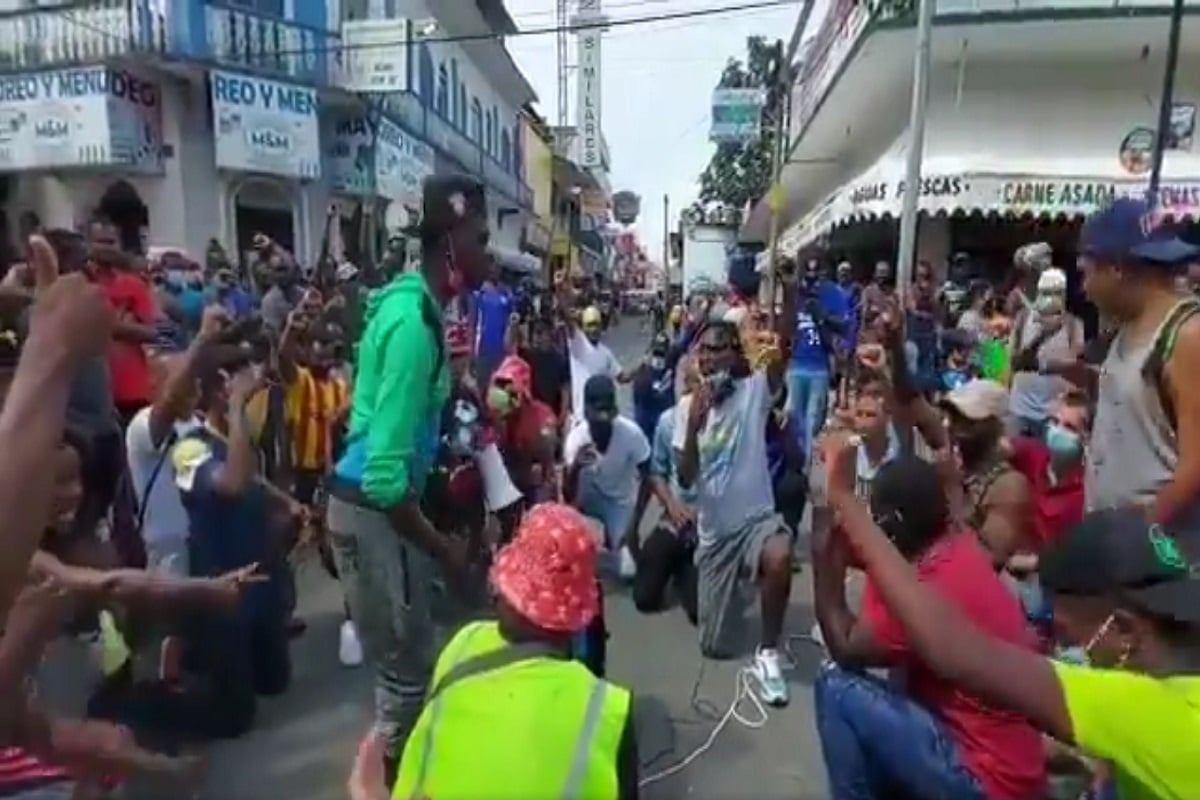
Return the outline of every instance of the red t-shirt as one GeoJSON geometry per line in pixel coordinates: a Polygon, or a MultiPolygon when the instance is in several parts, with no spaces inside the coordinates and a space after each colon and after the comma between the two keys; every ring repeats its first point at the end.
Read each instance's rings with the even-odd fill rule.
{"type": "Polygon", "coordinates": [[[1085,508],[1084,473],[1082,464],[1077,465],[1055,481],[1051,480],[1050,471],[1051,455],[1045,444],[1036,439],[1024,437],[1012,441],[1010,463],[1029,480],[1033,510],[1033,532],[1034,540],[1029,543],[1039,549],[1062,536],[1070,528],[1082,521],[1085,508]]]}
{"type": "MultiPolygon", "coordinates": [[[[114,400],[119,404],[144,403],[151,401],[151,375],[145,350],[140,343],[114,340],[109,349],[109,362],[114,400]]],[[[127,272],[99,270],[94,279],[118,317],[148,325],[153,323],[157,312],[157,306],[148,284],[138,276],[127,272]]]]}
{"type": "Polygon", "coordinates": [[[543,431],[547,429],[554,430],[557,426],[557,417],[548,405],[537,400],[527,399],[512,415],[496,424],[497,443],[509,467],[511,480],[523,492],[529,493],[545,480],[545,476],[535,472],[533,455],[537,449],[543,431]]]}
{"type": "MultiPolygon", "coordinates": [[[[894,665],[906,671],[908,695],[943,721],[958,746],[963,765],[979,780],[989,800],[1025,800],[1040,796],[1045,783],[1044,754],[1041,734],[1019,715],[989,707],[981,701],[950,684],[928,669],[910,649],[905,631],[884,604],[869,578],[863,599],[862,614],[878,642],[894,658],[894,665]]],[[[934,545],[917,564],[919,579],[935,588],[977,627],[993,637],[1034,650],[1035,642],[1016,597],[1003,585],[973,531],[949,534],[934,545]]]]}

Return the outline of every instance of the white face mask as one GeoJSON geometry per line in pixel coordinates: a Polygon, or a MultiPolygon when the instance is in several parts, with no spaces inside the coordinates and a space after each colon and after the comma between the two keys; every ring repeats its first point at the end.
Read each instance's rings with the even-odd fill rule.
{"type": "Polygon", "coordinates": [[[1062,295],[1054,293],[1038,294],[1033,305],[1038,314],[1047,315],[1061,314],[1065,307],[1065,302],[1062,295]]]}

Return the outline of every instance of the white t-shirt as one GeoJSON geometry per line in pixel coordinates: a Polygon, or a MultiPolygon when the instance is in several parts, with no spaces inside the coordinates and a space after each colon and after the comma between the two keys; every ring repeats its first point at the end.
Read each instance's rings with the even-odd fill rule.
{"type": "MultiPolygon", "coordinates": [[[[155,447],[150,434],[150,417],[151,407],[147,406],[134,415],[126,432],[126,451],[132,486],[140,508],[145,502],[145,512],[142,533],[143,538],[147,543],[186,539],[189,531],[188,517],[181,500],[172,459],[165,456],[171,437],[160,447],[155,447]],[[156,469],[158,473],[154,480],[147,499],[146,490],[156,469]]],[[[197,419],[176,422],[175,427],[175,440],[202,424],[197,419]]]]}
{"type": "MultiPolygon", "coordinates": [[[[617,502],[635,502],[639,486],[639,466],[649,461],[651,453],[650,445],[645,435],[635,423],[620,415],[614,419],[612,436],[606,452],[599,453],[596,462],[581,471],[580,482],[587,481],[596,491],[617,502]]],[[[568,467],[573,465],[580,451],[587,445],[594,444],[589,427],[585,421],[580,420],[573,425],[566,439],[564,447],[564,461],[568,467]]]]}
{"type": "MultiPolygon", "coordinates": [[[[731,396],[709,411],[704,427],[698,434],[699,474],[696,482],[698,535],[701,541],[709,541],[740,530],[745,524],[774,512],[773,486],[769,468],[766,444],[766,427],[772,404],[770,390],[765,373],[759,372],[738,381],[731,396]]],[[[693,395],[681,397],[677,405],[673,447],[680,452],[684,447],[693,395]]]]}
{"type": "Polygon", "coordinates": [[[594,344],[586,337],[580,329],[575,328],[568,342],[570,373],[572,392],[572,416],[577,420],[582,418],[584,402],[584,387],[588,379],[595,375],[607,375],[614,378],[621,372],[620,364],[610,348],[602,342],[594,344]]]}

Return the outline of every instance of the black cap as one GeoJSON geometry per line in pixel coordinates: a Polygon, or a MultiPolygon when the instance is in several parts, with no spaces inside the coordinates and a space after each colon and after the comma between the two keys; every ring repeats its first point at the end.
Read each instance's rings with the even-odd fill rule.
{"type": "Polygon", "coordinates": [[[452,174],[428,177],[423,185],[422,211],[420,224],[424,238],[442,235],[456,227],[464,219],[473,217],[486,219],[487,213],[485,188],[481,182],[473,177],[452,174]]]}
{"type": "Polygon", "coordinates": [[[617,409],[616,386],[612,378],[606,375],[592,375],[586,382],[584,388],[584,407],[596,411],[607,411],[615,413],[617,409]]]}
{"type": "Polygon", "coordinates": [[[1200,621],[1200,529],[1179,530],[1148,523],[1141,509],[1109,509],[1089,513],[1061,539],[1046,548],[1039,559],[1039,578],[1043,586],[1052,593],[1089,596],[1115,594],[1155,616],[1189,624],[1200,621]]]}

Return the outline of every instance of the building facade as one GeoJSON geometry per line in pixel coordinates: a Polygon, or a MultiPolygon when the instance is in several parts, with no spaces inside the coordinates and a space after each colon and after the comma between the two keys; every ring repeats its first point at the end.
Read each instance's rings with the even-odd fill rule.
{"type": "Polygon", "coordinates": [[[453,15],[409,3],[339,0],[105,0],[69,5],[0,0],[0,206],[4,211],[1,229],[11,243],[25,218],[48,226],[75,227],[98,212],[115,219],[129,247],[150,244],[178,247],[199,258],[214,237],[230,251],[244,254],[254,233],[264,232],[292,249],[303,263],[314,262],[340,214],[343,241],[351,217],[369,240],[368,229],[401,228],[416,223],[421,180],[437,171],[476,174],[488,187],[494,242],[516,247],[521,223],[509,219],[530,213],[533,198],[524,180],[515,112],[533,93],[505,52],[502,36],[513,28],[499,1],[453,3],[453,15]],[[401,91],[367,97],[345,90],[343,22],[390,19],[420,20],[430,42],[406,41],[396,50],[404,77],[401,91]],[[468,29],[482,38],[471,53],[453,39],[468,29]],[[486,81],[497,62],[507,63],[508,73],[486,81]],[[460,110],[480,107],[480,125],[460,110]]]}
{"type": "MultiPolygon", "coordinates": [[[[1143,0],[1133,3],[1047,1],[1031,6],[1011,0],[938,0],[932,37],[932,65],[919,203],[918,256],[940,268],[952,254],[961,252],[998,269],[1011,258],[1013,247],[1036,238],[1052,241],[1069,265],[1079,220],[1114,197],[1146,191],[1164,68],[1170,2],[1143,0]]],[[[866,269],[878,258],[894,259],[907,153],[915,4],[902,2],[860,4],[838,0],[803,52],[791,98],[789,158],[781,179],[784,199],[779,242],[782,253],[824,250],[866,269]]],[[[1185,14],[1169,141],[1163,164],[1163,210],[1178,218],[1194,218],[1200,206],[1200,158],[1193,146],[1200,81],[1197,71],[1200,19],[1185,14]]],[[[771,211],[760,201],[748,216],[741,230],[742,241],[766,241],[771,211]]]]}

